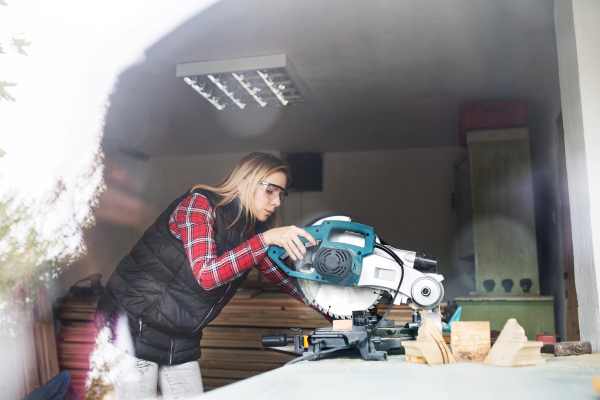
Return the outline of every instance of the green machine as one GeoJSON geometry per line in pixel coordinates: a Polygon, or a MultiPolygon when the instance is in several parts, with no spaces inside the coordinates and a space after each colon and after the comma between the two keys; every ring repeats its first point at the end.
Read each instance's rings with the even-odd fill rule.
{"type": "Polygon", "coordinates": [[[528,130],[523,128],[476,131],[467,132],[468,151],[455,162],[455,194],[459,234],[459,257],[475,262],[476,297],[461,297],[453,299],[463,308],[461,319],[467,321],[490,320],[491,329],[500,330],[509,318],[516,318],[530,340],[534,340],[537,334],[555,331],[553,297],[540,295],[529,140],[528,130]]]}

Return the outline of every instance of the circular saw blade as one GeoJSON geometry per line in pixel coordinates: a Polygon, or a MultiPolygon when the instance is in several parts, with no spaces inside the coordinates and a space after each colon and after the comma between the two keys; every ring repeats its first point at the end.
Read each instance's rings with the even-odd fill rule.
{"type": "Polygon", "coordinates": [[[352,311],[366,310],[371,308],[378,302],[381,297],[381,291],[371,288],[361,288],[337,286],[303,279],[298,279],[298,286],[308,301],[318,306],[324,312],[337,319],[347,319],[352,317],[352,311]]]}

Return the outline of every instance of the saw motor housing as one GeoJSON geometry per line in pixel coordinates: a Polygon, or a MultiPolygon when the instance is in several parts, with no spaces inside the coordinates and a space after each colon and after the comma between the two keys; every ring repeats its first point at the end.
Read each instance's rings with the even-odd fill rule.
{"type": "MultiPolygon", "coordinates": [[[[315,247],[304,239],[300,238],[306,246],[307,251],[303,259],[292,261],[286,251],[279,246],[271,246],[268,251],[268,255],[286,274],[297,279],[300,290],[310,304],[316,305],[324,312],[338,319],[350,319],[353,311],[362,311],[372,308],[379,300],[384,292],[388,292],[393,298],[398,290],[395,304],[404,304],[409,303],[415,312],[440,314],[438,307],[443,298],[444,292],[442,284],[443,277],[436,273],[437,259],[420,253],[396,249],[388,245],[383,245],[371,227],[350,221],[348,216],[333,216],[321,220],[304,229],[318,241],[315,247]],[[393,252],[401,261],[402,265],[379,247],[384,246],[393,252]]],[[[439,320],[432,315],[424,316],[439,320]]],[[[436,321],[440,328],[442,323],[436,321]]]]}

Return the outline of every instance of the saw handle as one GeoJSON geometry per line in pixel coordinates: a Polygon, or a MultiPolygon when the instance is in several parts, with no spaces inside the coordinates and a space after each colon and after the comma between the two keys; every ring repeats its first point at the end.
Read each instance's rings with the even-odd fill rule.
{"type": "MultiPolygon", "coordinates": [[[[367,255],[372,253],[374,248],[376,236],[372,227],[354,222],[346,221],[338,221],[334,220],[330,221],[325,220],[318,226],[312,226],[305,228],[316,239],[315,235],[320,236],[322,241],[321,246],[324,247],[336,247],[341,244],[337,242],[329,242],[330,238],[333,231],[344,231],[361,234],[365,239],[365,243],[363,247],[345,243],[342,243],[343,248],[352,248],[358,255],[362,256],[367,255]]],[[[300,238],[304,243],[307,239],[300,238]]]]}
{"type": "MultiPolygon", "coordinates": [[[[321,247],[325,247],[345,249],[352,249],[361,261],[362,257],[373,253],[376,236],[372,227],[353,222],[345,221],[334,221],[324,221],[321,225],[305,227],[304,230],[311,234],[317,240],[321,240],[321,247]],[[332,231],[338,230],[361,234],[365,239],[365,243],[363,247],[345,243],[333,242],[329,241],[332,231]]],[[[269,247],[269,257],[274,260],[277,264],[281,266],[279,257],[286,253],[284,249],[275,245],[269,247]]],[[[302,237],[298,238],[305,244],[308,240],[302,237]]]]}
{"type": "Polygon", "coordinates": [[[284,347],[288,344],[294,344],[294,337],[289,337],[285,334],[263,334],[262,339],[262,343],[263,347],[284,347]]]}

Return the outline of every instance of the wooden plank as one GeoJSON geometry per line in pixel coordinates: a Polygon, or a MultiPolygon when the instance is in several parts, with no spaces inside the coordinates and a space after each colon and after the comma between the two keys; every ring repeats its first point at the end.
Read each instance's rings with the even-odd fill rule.
{"type": "Polygon", "coordinates": [[[202,351],[201,360],[237,361],[245,363],[260,362],[274,363],[281,362],[288,362],[295,358],[294,356],[261,349],[230,349],[208,348],[203,348],[202,351]]]}
{"type": "Polygon", "coordinates": [[[70,355],[89,355],[92,351],[94,347],[94,344],[88,343],[63,342],[62,342],[58,344],[58,351],[61,356],[70,355]]]}
{"type": "Polygon", "coordinates": [[[200,358],[198,361],[201,368],[209,368],[222,369],[239,370],[260,371],[264,372],[272,370],[280,367],[286,363],[284,362],[261,362],[245,363],[241,363],[234,361],[208,360],[208,359],[200,358]]]}
{"type": "Polygon", "coordinates": [[[63,369],[89,369],[89,356],[61,356],[59,353],[59,366],[63,369]]]}
{"type": "Polygon", "coordinates": [[[206,368],[202,368],[201,373],[202,377],[228,378],[239,379],[244,379],[264,373],[264,371],[246,370],[220,369],[206,368]]]}
{"type": "Polygon", "coordinates": [[[313,329],[319,327],[325,327],[332,326],[324,318],[322,321],[318,320],[296,319],[269,319],[237,318],[218,317],[210,324],[219,325],[223,325],[257,327],[271,327],[282,328],[286,327],[293,328],[298,328],[313,329]]]}
{"type": "Polygon", "coordinates": [[[94,343],[98,334],[95,326],[91,323],[81,323],[79,324],[72,324],[65,326],[61,327],[59,332],[56,339],[68,342],[75,342],[94,343]]]}
{"type": "Polygon", "coordinates": [[[301,326],[312,327],[330,325],[330,324],[326,319],[321,317],[317,318],[311,318],[297,317],[295,318],[293,314],[285,317],[274,318],[270,318],[267,316],[254,316],[249,313],[243,316],[236,316],[220,315],[211,322],[212,325],[224,325],[219,322],[224,321],[233,322],[240,321],[239,325],[254,326],[258,327],[265,326],[278,326],[278,321],[280,327],[294,326],[301,326]],[[299,325],[298,322],[294,323],[296,321],[300,321],[303,325],[299,325]]]}
{"type": "MultiPolygon", "coordinates": [[[[85,387],[86,378],[73,378],[72,376],[71,381],[71,385],[75,387],[85,387]]],[[[82,393],[80,392],[78,391],[78,393],[82,393]]]]}
{"type": "Polygon", "coordinates": [[[34,331],[36,355],[39,371],[40,385],[43,385],[59,373],[58,355],[53,320],[49,322],[34,322],[34,331]]]}
{"type": "Polygon", "coordinates": [[[203,329],[203,337],[206,337],[212,335],[230,334],[237,335],[254,335],[259,337],[263,334],[268,333],[284,333],[289,334],[294,331],[286,328],[270,328],[248,327],[227,327],[215,325],[209,325],[203,329]]]}
{"type": "Polygon", "coordinates": [[[245,319],[249,318],[264,319],[274,318],[279,319],[307,319],[320,321],[321,320],[328,322],[320,313],[312,312],[302,312],[304,311],[297,312],[283,311],[265,310],[261,310],[233,311],[231,310],[227,311],[223,310],[217,318],[236,318],[245,319]]]}
{"type": "Polygon", "coordinates": [[[64,325],[70,327],[87,327],[87,328],[95,330],[95,325],[93,322],[77,321],[63,321],[64,325]]]}
{"type": "Polygon", "coordinates": [[[85,379],[87,378],[87,375],[89,371],[86,369],[77,369],[73,368],[68,370],[72,378],[85,379]]]}
{"type": "Polygon", "coordinates": [[[255,289],[243,288],[238,288],[233,298],[233,299],[240,300],[244,299],[248,300],[253,298],[262,292],[263,290],[259,288],[255,289]]]}
{"type": "Polygon", "coordinates": [[[61,319],[82,320],[93,321],[94,312],[57,312],[57,318],[61,319]]]}
{"type": "Polygon", "coordinates": [[[563,257],[562,262],[564,269],[564,280],[566,303],[567,340],[572,341],[579,341],[580,337],[577,294],[575,284],[574,254],[573,243],[573,235],[571,222],[570,201],[568,186],[568,179],[566,166],[565,141],[562,114],[557,121],[558,131],[558,137],[557,144],[558,146],[556,159],[557,169],[558,191],[560,196],[560,209],[559,211],[561,231],[561,253],[563,257]]]}
{"type": "Polygon", "coordinates": [[[489,321],[457,321],[452,322],[451,333],[451,342],[452,352],[457,362],[478,362],[483,360],[490,350],[491,346],[490,337],[490,325],[489,321]]]}
{"type": "Polygon", "coordinates": [[[222,387],[235,382],[239,381],[239,379],[224,378],[220,378],[202,377],[203,385],[207,386],[211,388],[217,388],[222,387]]]}
{"type": "Polygon", "coordinates": [[[517,323],[516,319],[509,319],[505,325],[494,345],[482,363],[488,365],[513,367],[518,366],[543,365],[547,363],[541,356],[540,351],[544,343],[536,341],[528,341],[523,328],[517,323]]]}
{"type": "Polygon", "coordinates": [[[57,308],[55,314],[57,318],[69,320],[79,320],[92,321],[94,313],[96,309],[99,297],[91,297],[87,298],[70,298],[62,302],[57,308]]]}
{"type": "Polygon", "coordinates": [[[20,339],[21,355],[23,362],[23,370],[27,394],[32,392],[30,391],[37,389],[40,385],[39,373],[36,356],[33,323],[23,323],[20,339]]]}
{"type": "Polygon", "coordinates": [[[426,363],[432,365],[457,363],[447,346],[434,321],[430,319],[426,319],[424,324],[419,328],[417,340],[413,341],[404,341],[403,345],[405,349],[407,361],[415,363],[426,363]]]}

